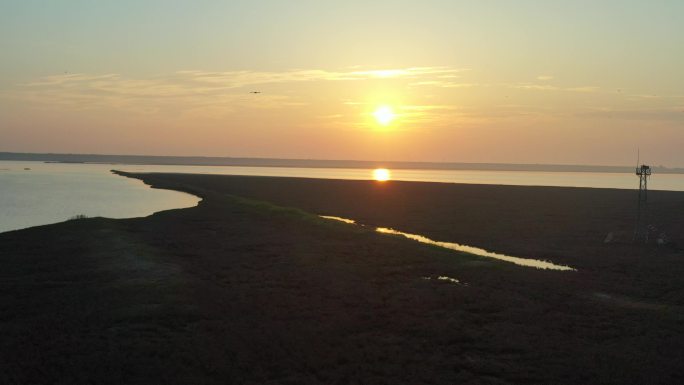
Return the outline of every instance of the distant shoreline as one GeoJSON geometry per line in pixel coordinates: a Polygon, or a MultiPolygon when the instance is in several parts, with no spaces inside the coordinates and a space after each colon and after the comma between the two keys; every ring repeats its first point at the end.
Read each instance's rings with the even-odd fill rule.
{"type": "MultiPolygon", "coordinates": [[[[224,166],[263,167],[327,168],[353,168],[366,169],[382,167],[397,169],[504,171],[576,172],[634,173],[634,167],[628,166],[570,165],[536,164],[471,163],[453,162],[422,162],[388,161],[332,160],[297,159],[257,158],[210,157],[123,155],[72,154],[30,153],[0,152],[0,161],[39,161],[51,163],[88,163],[111,164],[150,165],[224,166]]],[[[670,168],[662,166],[652,166],[654,173],[684,174],[684,168],[670,168]]]]}

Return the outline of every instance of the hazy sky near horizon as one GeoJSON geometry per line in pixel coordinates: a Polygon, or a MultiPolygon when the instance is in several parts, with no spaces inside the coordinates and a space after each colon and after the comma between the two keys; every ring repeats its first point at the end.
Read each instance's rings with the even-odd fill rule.
{"type": "Polygon", "coordinates": [[[684,25],[684,1],[531,1],[446,1],[436,0],[412,1],[176,1],[0,0],[0,151],[388,160],[592,164],[633,164],[638,146],[644,159],[656,165],[684,166],[684,25]],[[394,119],[384,127],[372,115],[383,106],[393,111],[394,119]]]}

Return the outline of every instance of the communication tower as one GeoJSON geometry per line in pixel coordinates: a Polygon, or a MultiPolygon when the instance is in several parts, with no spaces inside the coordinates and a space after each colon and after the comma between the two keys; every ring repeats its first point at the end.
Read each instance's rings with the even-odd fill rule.
{"type": "Polygon", "coordinates": [[[651,174],[651,168],[647,165],[642,165],[636,167],[636,175],[639,176],[639,187],[636,224],[634,234],[634,242],[648,242],[649,232],[647,225],[648,203],[648,179],[651,174]]]}

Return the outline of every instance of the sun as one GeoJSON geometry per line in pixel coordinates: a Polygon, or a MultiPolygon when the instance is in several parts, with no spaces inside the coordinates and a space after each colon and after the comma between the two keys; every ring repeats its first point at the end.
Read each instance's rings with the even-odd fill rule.
{"type": "Polygon", "coordinates": [[[391,107],[386,105],[378,107],[373,113],[373,115],[379,124],[385,126],[389,125],[396,117],[396,115],[391,107]]]}
{"type": "Polygon", "coordinates": [[[382,182],[387,181],[391,179],[391,175],[389,170],[384,168],[380,168],[373,170],[373,178],[374,180],[382,182]]]}

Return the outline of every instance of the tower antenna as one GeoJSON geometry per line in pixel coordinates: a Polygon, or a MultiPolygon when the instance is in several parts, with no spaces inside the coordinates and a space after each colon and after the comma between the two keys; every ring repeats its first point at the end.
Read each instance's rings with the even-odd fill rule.
{"type": "Polygon", "coordinates": [[[636,172],[636,175],[639,176],[639,189],[636,222],[634,233],[634,242],[648,242],[649,232],[647,224],[648,204],[647,197],[648,199],[648,179],[651,174],[651,170],[650,166],[643,164],[639,166],[640,159],[639,148],[638,153],[636,172]]]}

